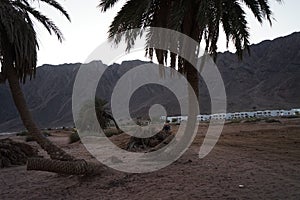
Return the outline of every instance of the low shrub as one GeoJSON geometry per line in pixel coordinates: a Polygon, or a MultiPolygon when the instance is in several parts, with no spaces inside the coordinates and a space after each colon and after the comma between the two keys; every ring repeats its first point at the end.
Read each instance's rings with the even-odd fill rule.
{"type": "Polygon", "coordinates": [[[45,131],[41,133],[46,137],[52,136],[51,135],[49,132],[45,131]]]}
{"type": "Polygon", "coordinates": [[[25,140],[26,142],[30,142],[35,141],[33,137],[28,135],[29,136],[26,136],[25,140]]]}
{"type": "Polygon", "coordinates": [[[281,123],[280,120],[276,119],[266,119],[265,122],[268,123],[281,123]]]}
{"type": "Polygon", "coordinates": [[[28,135],[28,131],[23,131],[16,134],[18,136],[27,136],[28,135]]]}
{"type": "Polygon", "coordinates": [[[292,115],[288,116],[281,116],[281,118],[291,119],[295,118],[299,118],[300,116],[295,115],[292,115]]]}
{"type": "Polygon", "coordinates": [[[80,141],[80,139],[79,135],[77,131],[73,131],[69,138],[69,142],[72,143],[76,143],[74,142],[80,141]]]}
{"type": "Polygon", "coordinates": [[[234,123],[238,123],[242,122],[242,119],[233,119],[229,122],[234,123]]]}
{"type": "Polygon", "coordinates": [[[261,118],[249,118],[249,119],[242,121],[245,123],[249,123],[258,122],[262,120],[261,118]]]}
{"type": "Polygon", "coordinates": [[[115,135],[119,135],[120,133],[121,132],[117,129],[113,129],[111,128],[109,129],[105,129],[104,131],[104,135],[105,133],[106,137],[111,137],[115,135]]]}

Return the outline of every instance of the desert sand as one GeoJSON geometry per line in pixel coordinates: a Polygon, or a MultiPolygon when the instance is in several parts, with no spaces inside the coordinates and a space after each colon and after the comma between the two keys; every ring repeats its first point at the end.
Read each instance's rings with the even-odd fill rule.
{"type": "MultiPolygon", "coordinates": [[[[113,170],[109,170],[101,175],[92,177],[82,176],[67,176],[47,172],[27,171],[25,166],[18,166],[0,169],[0,199],[138,199],[228,199],[300,199],[300,119],[280,119],[281,123],[254,122],[250,123],[232,123],[226,125],[217,144],[211,153],[203,159],[199,159],[198,154],[201,145],[207,128],[207,123],[200,124],[197,135],[192,145],[182,157],[169,166],[158,171],[144,174],[129,174],[113,170]]],[[[68,144],[68,132],[57,132],[49,138],[70,153],[80,159],[93,160],[93,158],[80,142],[68,144]]],[[[110,139],[121,146],[125,144],[128,137],[120,135],[110,139]]],[[[9,137],[18,141],[25,141],[22,136],[3,136],[0,138],[9,137]]],[[[40,155],[47,157],[45,151],[39,150],[40,155]]],[[[34,142],[29,142],[33,147],[38,145],[34,142]]]]}

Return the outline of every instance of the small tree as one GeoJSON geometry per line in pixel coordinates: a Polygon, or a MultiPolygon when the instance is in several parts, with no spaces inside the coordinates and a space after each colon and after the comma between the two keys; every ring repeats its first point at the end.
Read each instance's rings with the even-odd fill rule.
{"type": "Polygon", "coordinates": [[[87,130],[97,130],[97,124],[94,124],[92,119],[93,115],[90,113],[96,112],[96,116],[100,126],[102,129],[106,129],[108,126],[111,119],[114,123],[117,129],[119,130],[119,128],[116,122],[113,117],[109,113],[106,106],[107,102],[101,99],[97,98],[96,97],[95,102],[91,101],[86,102],[82,107],[80,110],[79,115],[79,120],[75,123],[78,125],[83,128],[87,130]]]}

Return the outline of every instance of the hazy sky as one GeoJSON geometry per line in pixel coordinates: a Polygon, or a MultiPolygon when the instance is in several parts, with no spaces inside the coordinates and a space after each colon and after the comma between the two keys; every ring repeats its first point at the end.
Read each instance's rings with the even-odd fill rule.
{"type": "MultiPolygon", "coordinates": [[[[120,0],[114,8],[105,13],[101,13],[99,8],[97,6],[100,0],[91,0],[87,1],[77,0],[58,0],[68,12],[71,18],[72,22],[70,23],[59,13],[55,10],[46,6],[41,1],[39,6],[41,11],[52,19],[63,32],[65,39],[63,43],[59,43],[55,36],[51,37],[46,30],[36,23],[36,28],[38,35],[40,47],[38,54],[38,65],[46,64],[56,64],[80,62],[84,62],[88,56],[95,48],[106,40],[108,35],[107,33],[110,23],[117,12],[122,6],[125,0],[120,0]]],[[[284,36],[296,31],[300,31],[300,10],[300,0],[285,0],[283,4],[279,4],[274,0],[270,0],[275,20],[272,27],[266,21],[262,26],[257,22],[251,13],[248,14],[249,24],[251,34],[250,43],[258,43],[267,39],[273,39],[277,37],[284,36]]],[[[219,51],[226,51],[225,38],[222,33],[219,40],[219,51]]],[[[144,59],[146,58],[132,56],[129,58],[144,59]]],[[[135,54],[140,56],[145,53],[135,54]]]]}

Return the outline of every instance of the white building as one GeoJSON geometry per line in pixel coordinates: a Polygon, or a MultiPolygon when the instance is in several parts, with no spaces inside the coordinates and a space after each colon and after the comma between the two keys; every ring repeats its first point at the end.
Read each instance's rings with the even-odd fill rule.
{"type": "Polygon", "coordinates": [[[197,121],[209,121],[211,117],[209,116],[211,115],[197,115],[197,121]]]}
{"type": "Polygon", "coordinates": [[[300,112],[300,108],[298,109],[293,109],[291,110],[293,114],[293,115],[297,115],[298,114],[299,116],[300,112]]]}
{"type": "Polygon", "coordinates": [[[181,123],[183,121],[187,121],[187,118],[189,117],[185,116],[169,116],[171,117],[167,117],[167,121],[169,121],[171,123],[181,123]]]}
{"type": "Polygon", "coordinates": [[[181,121],[187,121],[188,120],[188,116],[181,116],[181,121]]]}
{"type": "Polygon", "coordinates": [[[280,114],[280,116],[290,116],[295,114],[293,113],[292,115],[292,110],[282,110],[280,114]]]}
{"type": "Polygon", "coordinates": [[[217,114],[213,114],[211,115],[211,119],[215,120],[219,120],[227,118],[226,117],[226,113],[219,113],[217,114]]]}
{"type": "Polygon", "coordinates": [[[271,110],[270,113],[271,111],[271,116],[274,117],[279,117],[280,116],[280,112],[282,111],[278,110],[271,110]]]}
{"type": "MultiPolygon", "coordinates": [[[[220,120],[224,119],[226,120],[239,119],[258,118],[279,117],[283,117],[295,115],[300,113],[300,109],[293,109],[289,110],[271,110],[257,111],[245,112],[225,113],[219,113],[208,115],[197,115],[197,121],[201,121],[220,120]]],[[[188,120],[188,116],[170,116],[172,117],[161,116],[160,119],[166,121],[166,120],[170,122],[171,123],[181,123],[182,121],[186,121],[188,120]]]]}
{"type": "Polygon", "coordinates": [[[166,116],[162,116],[161,115],[160,120],[166,121],[167,117],[166,116]]]}

